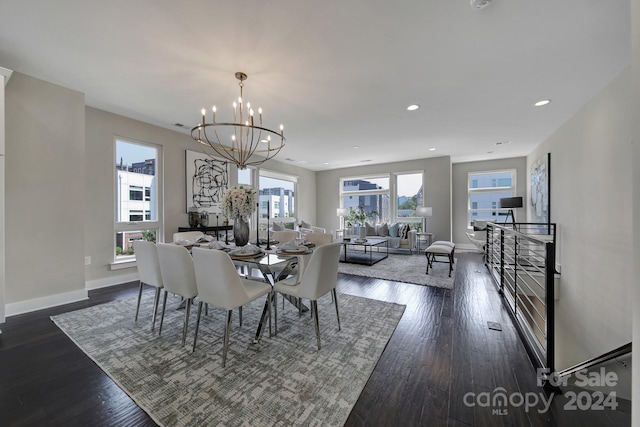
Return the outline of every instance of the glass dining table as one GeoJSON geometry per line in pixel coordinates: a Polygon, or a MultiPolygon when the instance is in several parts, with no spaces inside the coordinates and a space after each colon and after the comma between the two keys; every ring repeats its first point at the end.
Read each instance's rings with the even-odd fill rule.
{"type": "MultiPolygon", "coordinates": [[[[291,274],[296,272],[296,266],[299,273],[303,268],[307,255],[308,257],[313,251],[310,249],[305,252],[299,253],[288,253],[277,250],[270,252],[262,252],[261,254],[253,256],[241,256],[235,255],[231,251],[230,256],[236,266],[248,269],[247,275],[251,277],[252,269],[258,270],[265,281],[273,286],[278,281],[286,278],[291,274]]],[[[264,331],[265,320],[269,319],[269,335],[272,335],[271,313],[266,301],[254,339],[254,343],[258,343],[264,331]]],[[[308,307],[304,305],[301,301],[288,295],[283,296],[298,309],[304,312],[308,311],[308,307]]],[[[277,326],[277,307],[275,294],[271,295],[271,305],[273,309],[275,323],[277,326]]],[[[277,336],[277,329],[272,334],[277,336]]]]}
{"type": "MultiPolygon", "coordinates": [[[[252,274],[253,270],[259,270],[263,280],[273,286],[277,282],[288,277],[291,274],[299,274],[303,269],[308,257],[312,252],[311,247],[303,252],[288,252],[280,250],[275,247],[269,251],[261,249],[259,253],[253,254],[249,252],[243,253],[233,246],[229,245],[224,248],[234,263],[236,267],[247,269],[246,274],[248,278],[256,278],[252,274]]],[[[269,325],[269,333],[272,337],[271,312],[266,301],[255,336],[254,343],[258,343],[263,333],[265,323],[268,317],[269,325]]],[[[296,298],[286,295],[282,295],[299,310],[303,312],[308,312],[309,308],[296,298]]],[[[271,299],[274,315],[274,319],[277,326],[277,308],[275,298],[275,294],[272,294],[271,299]]],[[[208,244],[196,244],[198,243],[184,246],[189,250],[194,246],[219,250],[212,248],[208,244]]],[[[277,330],[272,334],[277,336],[277,330]]]]}

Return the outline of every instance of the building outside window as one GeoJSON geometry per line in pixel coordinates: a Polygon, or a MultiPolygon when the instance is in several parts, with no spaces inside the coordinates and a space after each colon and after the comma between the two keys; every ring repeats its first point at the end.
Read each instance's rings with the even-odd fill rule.
{"type": "Polygon", "coordinates": [[[162,204],[161,171],[157,165],[161,164],[161,148],[153,144],[121,139],[116,139],[115,173],[115,188],[114,263],[136,260],[133,250],[133,241],[143,239],[155,242],[162,227],[161,204],[162,204]]]}
{"type": "Polygon", "coordinates": [[[295,177],[264,170],[259,170],[259,191],[260,209],[258,213],[260,224],[266,225],[267,211],[271,220],[276,220],[283,223],[286,228],[294,229],[297,222],[295,207],[297,184],[297,178],[295,177]]]}
{"type": "Polygon", "coordinates": [[[486,220],[497,223],[504,222],[509,209],[499,209],[499,199],[507,197],[511,197],[515,194],[516,178],[516,170],[500,170],[502,171],[478,172],[472,172],[468,174],[468,226],[471,227],[474,220],[486,220]]]}

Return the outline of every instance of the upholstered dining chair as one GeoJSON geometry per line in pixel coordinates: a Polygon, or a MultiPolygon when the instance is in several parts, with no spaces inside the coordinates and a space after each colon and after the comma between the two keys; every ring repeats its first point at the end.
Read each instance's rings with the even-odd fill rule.
{"type": "Polygon", "coordinates": [[[182,345],[185,345],[188,322],[192,300],[197,294],[197,290],[195,278],[194,263],[191,255],[185,247],[173,244],[157,243],[158,258],[164,287],[164,294],[162,311],[159,330],[159,336],[162,331],[163,321],[166,308],[167,296],[169,292],[182,296],[186,300],[182,340],[182,345]]]}
{"type": "Polygon", "coordinates": [[[199,301],[195,332],[192,351],[195,351],[203,303],[205,303],[222,308],[227,311],[222,360],[222,366],[225,367],[228,348],[233,308],[238,308],[262,296],[267,295],[267,304],[270,305],[270,295],[272,288],[270,284],[260,281],[246,279],[239,276],[233,262],[227,253],[218,250],[199,248],[193,248],[192,252],[195,268],[195,276],[199,301]]]}
{"type": "Polygon", "coordinates": [[[310,243],[314,243],[317,246],[333,243],[333,235],[329,233],[309,233],[305,235],[305,240],[310,243]]]}
{"type": "Polygon", "coordinates": [[[274,291],[301,299],[307,299],[311,300],[311,310],[315,328],[318,351],[321,347],[317,300],[328,292],[332,292],[333,299],[335,306],[338,325],[338,330],[341,330],[336,289],[337,281],[339,257],[340,253],[341,243],[337,242],[321,246],[315,249],[306,267],[305,267],[301,278],[296,277],[291,277],[275,283],[274,287],[274,291]]]}
{"type": "Polygon", "coordinates": [[[155,325],[161,291],[163,283],[158,258],[156,244],[152,242],[143,240],[137,240],[133,242],[133,246],[136,257],[136,263],[138,271],[140,283],[137,303],[135,317],[135,321],[137,321],[139,313],[142,291],[145,284],[155,288],[155,295],[153,307],[153,312],[151,329],[152,333],[155,329],[155,325]]]}
{"type": "Polygon", "coordinates": [[[187,231],[183,232],[179,232],[173,233],[173,240],[172,240],[174,243],[180,240],[194,240],[198,237],[199,237],[205,234],[201,231],[187,231]]]}
{"type": "Polygon", "coordinates": [[[290,230],[286,230],[282,231],[273,231],[272,236],[273,241],[277,241],[281,244],[289,242],[296,239],[297,238],[299,238],[299,233],[298,231],[290,230]]]}

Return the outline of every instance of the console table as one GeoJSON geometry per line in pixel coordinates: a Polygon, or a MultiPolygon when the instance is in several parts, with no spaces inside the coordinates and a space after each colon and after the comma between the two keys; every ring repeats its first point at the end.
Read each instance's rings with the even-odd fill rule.
{"type": "Polygon", "coordinates": [[[216,236],[216,240],[218,240],[218,232],[222,231],[226,232],[233,229],[233,225],[220,225],[218,226],[196,227],[179,227],[178,230],[179,232],[194,231],[202,231],[203,233],[212,235],[216,236]],[[216,234],[210,234],[214,232],[216,234]]]}

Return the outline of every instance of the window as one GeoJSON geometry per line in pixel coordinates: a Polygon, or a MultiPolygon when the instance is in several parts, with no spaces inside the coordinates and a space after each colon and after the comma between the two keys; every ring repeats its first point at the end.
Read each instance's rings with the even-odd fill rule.
{"type": "Polygon", "coordinates": [[[245,168],[247,169],[238,169],[237,172],[237,179],[238,185],[241,185],[253,187],[253,173],[254,169],[250,168],[245,168]]]}
{"type": "MultiPolygon", "coordinates": [[[[367,222],[372,223],[387,223],[399,221],[410,224],[412,228],[420,229],[422,225],[422,218],[416,216],[416,208],[424,205],[423,178],[423,171],[417,172],[405,172],[388,175],[381,175],[341,178],[340,189],[341,207],[348,209],[358,210],[361,208],[367,222]],[[394,198],[396,202],[391,202],[394,198]]],[[[359,223],[358,219],[351,221],[349,217],[345,217],[345,225],[349,226],[352,222],[359,223]]]]}
{"type": "MultiPolygon", "coordinates": [[[[374,223],[379,222],[388,222],[391,216],[390,207],[390,177],[386,175],[365,177],[342,178],[340,184],[340,195],[343,208],[357,210],[361,208],[368,222],[374,223]]],[[[352,225],[347,217],[346,217],[346,226],[352,225]]]]}
{"type": "Polygon", "coordinates": [[[260,211],[258,215],[260,219],[260,223],[266,225],[266,218],[268,217],[284,223],[285,227],[290,229],[294,229],[297,222],[295,208],[297,185],[297,177],[290,176],[269,171],[263,170],[259,170],[259,189],[260,211]]]}
{"type": "Polygon", "coordinates": [[[161,208],[162,204],[161,171],[157,166],[161,164],[161,150],[157,145],[120,139],[115,139],[115,217],[114,262],[133,261],[135,257],[133,250],[133,241],[143,239],[155,242],[162,227],[161,208]]]}
{"type": "Polygon", "coordinates": [[[515,180],[516,174],[515,170],[505,170],[503,171],[481,172],[473,172],[468,174],[468,226],[471,226],[474,220],[486,220],[498,223],[503,222],[508,212],[508,209],[499,209],[499,199],[507,197],[512,197],[515,193],[515,180]]]}
{"type": "Polygon", "coordinates": [[[130,185],[129,188],[129,200],[134,201],[142,201],[143,199],[143,191],[142,187],[130,185]]]}

